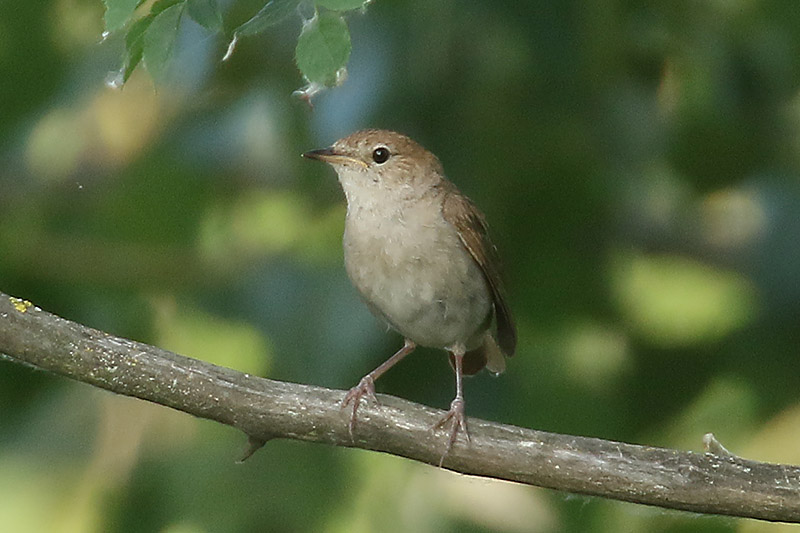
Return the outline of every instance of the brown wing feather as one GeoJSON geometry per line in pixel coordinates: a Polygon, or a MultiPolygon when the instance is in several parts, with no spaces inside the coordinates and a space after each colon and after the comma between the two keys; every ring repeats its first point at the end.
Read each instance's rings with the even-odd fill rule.
{"type": "Polygon", "coordinates": [[[499,265],[499,260],[496,250],[489,237],[484,217],[477,207],[466,197],[457,191],[452,183],[445,181],[447,189],[442,208],[445,219],[456,228],[461,241],[483,272],[492,292],[497,328],[498,344],[505,355],[512,356],[516,347],[516,331],[512,315],[506,303],[499,265]]]}

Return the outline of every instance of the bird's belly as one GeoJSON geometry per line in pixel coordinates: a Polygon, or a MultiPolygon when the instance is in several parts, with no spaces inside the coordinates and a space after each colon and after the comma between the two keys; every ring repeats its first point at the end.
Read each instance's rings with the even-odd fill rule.
{"type": "Polygon", "coordinates": [[[413,230],[413,235],[396,232],[389,238],[383,232],[379,237],[364,231],[354,236],[352,230],[345,236],[345,262],[348,275],[374,314],[383,319],[404,336],[423,346],[446,348],[460,342],[470,349],[478,344],[483,332],[488,328],[491,309],[490,291],[481,270],[461,244],[456,232],[448,226],[434,227],[427,226],[413,230]]]}

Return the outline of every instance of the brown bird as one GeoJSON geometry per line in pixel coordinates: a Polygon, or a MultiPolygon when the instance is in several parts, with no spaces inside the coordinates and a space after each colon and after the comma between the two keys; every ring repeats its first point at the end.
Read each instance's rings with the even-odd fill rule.
{"type": "Polygon", "coordinates": [[[496,251],[488,236],[484,217],[477,207],[446,178],[439,159],[408,137],[391,131],[370,129],[357,132],[337,141],[329,148],[306,152],[302,156],[328,163],[335,169],[347,200],[347,213],[343,239],[345,266],[349,277],[370,310],[406,338],[404,347],[366,376],[345,397],[342,406],[353,405],[349,428],[352,435],[360,401],[365,396],[374,400],[374,381],[419,345],[448,350],[456,375],[456,394],[448,412],[434,427],[442,427],[452,421],[446,455],[461,429],[469,437],[464,411],[462,375],[475,373],[484,367],[498,374],[505,369],[504,357],[513,355],[516,344],[516,330],[504,294],[496,251]],[[492,332],[493,318],[496,325],[496,339],[492,332]]]}

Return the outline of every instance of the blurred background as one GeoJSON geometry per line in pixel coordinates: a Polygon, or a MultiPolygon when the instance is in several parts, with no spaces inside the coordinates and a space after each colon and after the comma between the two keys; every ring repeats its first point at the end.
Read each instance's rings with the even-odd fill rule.
{"type": "MultiPolygon", "coordinates": [[[[354,44],[346,83],[315,98],[313,110],[290,93],[304,84],[292,59],[302,20],[300,14],[260,36],[243,39],[229,62],[219,62],[228,43],[185,18],[176,50],[177,73],[171,85],[157,89],[141,67],[121,90],[106,85],[121,60],[124,43],[117,35],[101,42],[103,7],[100,0],[4,0],[0,39],[0,290],[83,324],[225,366],[276,379],[347,389],[399,347],[402,340],[373,319],[350,286],[342,265],[343,197],[332,170],[298,156],[365,126],[406,132],[439,156],[449,177],[484,210],[504,262],[508,290],[520,333],[519,352],[499,379],[483,373],[466,382],[468,415],[537,429],[700,451],[704,432],[713,432],[730,451],[751,459],[799,464],[800,458],[800,15],[795,2],[744,0],[695,2],[378,0],[347,17],[354,44]]],[[[233,464],[247,444],[243,435],[229,428],[0,360],[0,515],[7,531],[92,532],[431,531],[788,531],[790,526],[687,514],[460,476],[394,457],[296,442],[272,442],[243,464],[233,464]]],[[[453,395],[452,372],[442,351],[419,350],[378,382],[378,391],[446,409],[453,395]]],[[[225,27],[234,28],[260,8],[264,0],[239,0],[226,4],[225,27]]]]}

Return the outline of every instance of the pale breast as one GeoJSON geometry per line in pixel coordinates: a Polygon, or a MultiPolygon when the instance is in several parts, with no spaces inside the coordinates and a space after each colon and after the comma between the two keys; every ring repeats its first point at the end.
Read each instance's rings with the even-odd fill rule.
{"type": "Polygon", "coordinates": [[[480,269],[460,242],[456,230],[444,220],[435,205],[419,203],[397,211],[390,217],[364,209],[348,211],[344,240],[345,265],[350,278],[372,311],[403,335],[424,346],[444,348],[461,342],[470,348],[478,344],[480,336],[488,328],[491,311],[491,299],[488,286],[480,269]]]}

